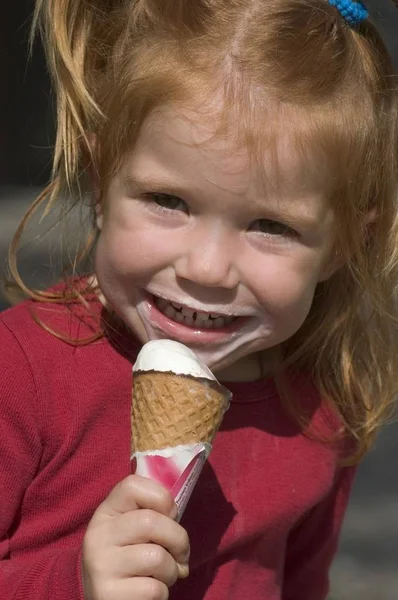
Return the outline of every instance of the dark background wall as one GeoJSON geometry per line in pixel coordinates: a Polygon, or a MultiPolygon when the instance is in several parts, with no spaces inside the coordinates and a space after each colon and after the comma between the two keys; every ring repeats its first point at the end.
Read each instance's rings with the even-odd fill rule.
{"type": "Polygon", "coordinates": [[[37,39],[31,60],[27,62],[29,29],[34,4],[33,0],[15,0],[11,2],[3,0],[0,22],[0,71],[1,75],[0,94],[0,184],[40,185],[48,180],[51,160],[54,131],[50,85],[46,70],[42,49],[37,39]]]}

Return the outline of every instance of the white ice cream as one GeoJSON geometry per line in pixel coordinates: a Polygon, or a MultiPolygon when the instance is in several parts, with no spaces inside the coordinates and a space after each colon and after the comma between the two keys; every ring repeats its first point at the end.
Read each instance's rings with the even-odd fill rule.
{"type": "Polygon", "coordinates": [[[216,378],[207,366],[201,362],[194,352],[184,345],[178,342],[171,340],[153,340],[146,343],[142,348],[133,367],[133,371],[149,371],[172,372],[176,374],[187,375],[194,377],[210,379],[216,381],[216,378]]]}

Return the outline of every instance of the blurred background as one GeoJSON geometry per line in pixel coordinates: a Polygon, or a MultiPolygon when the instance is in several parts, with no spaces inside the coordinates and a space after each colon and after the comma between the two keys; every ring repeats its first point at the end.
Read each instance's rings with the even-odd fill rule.
{"type": "MultiPolygon", "coordinates": [[[[54,135],[53,100],[40,43],[36,42],[32,58],[28,61],[28,35],[33,4],[32,0],[20,0],[7,6],[0,21],[0,65],[2,76],[0,100],[0,266],[4,264],[8,245],[22,215],[49,179],[54,135]]],[[[387,428],[380,437],[376,446],[361,465],[343,529],[339,552],[332,570],[332,589],[331,600],[398,600],[398,423],[387,428]]],[[[36,238],[39,223],[36,218],[23,258],[22,273],[29,283],[42,285],[52,280],[59,269],[59,232],[54,231],[44,239],[36,238]]],[[[0,291],[0,311],[9,305],[0,291]]]]}

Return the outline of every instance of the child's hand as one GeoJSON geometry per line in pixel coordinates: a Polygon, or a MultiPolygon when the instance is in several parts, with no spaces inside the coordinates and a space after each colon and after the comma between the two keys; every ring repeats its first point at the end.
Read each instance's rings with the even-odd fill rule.
{"type": "Polygon", "coordinates": [[[88,526],[83,543],[82,569],[85,600],[163,600],[169,597],[168,588],[173,585],[178,578],[188,577],[189,540],[185,529],[175,522],[177,511],[170,494],[158,484],[148,479],[135,475],[131,475],[117,485],[95,512],[88,526]]]}

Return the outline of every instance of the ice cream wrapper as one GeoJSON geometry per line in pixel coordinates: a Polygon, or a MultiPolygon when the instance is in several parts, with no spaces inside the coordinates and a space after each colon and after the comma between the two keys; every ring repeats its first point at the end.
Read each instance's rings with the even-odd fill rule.
{"type": "Polygon", "coordinates": [[[132,455],[132,464],[136,474],[149,478],[163,485],[171,494],[176,504],[178,511],[178,515],[177,520],[180,520],[184,512],[189,499],[196,484],[205,462],[211,450],[211,445],[207,443],[201,443],[192,444],[159,450],[142,452],[137,452],[132,455]]]}

